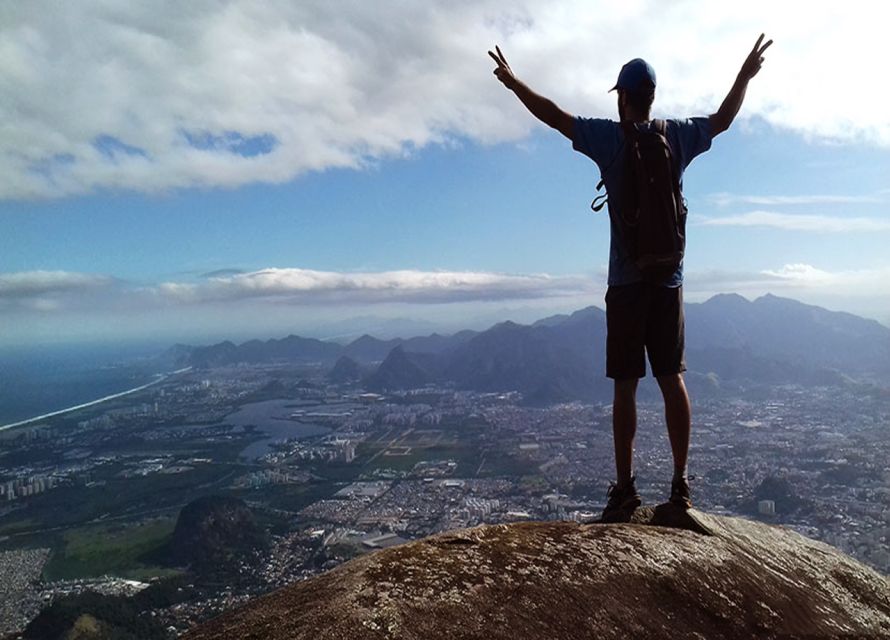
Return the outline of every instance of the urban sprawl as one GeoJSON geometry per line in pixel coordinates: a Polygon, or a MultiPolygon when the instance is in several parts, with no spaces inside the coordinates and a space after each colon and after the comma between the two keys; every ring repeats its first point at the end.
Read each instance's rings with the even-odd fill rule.
{"type": "MultiPolygon", "coordinates": [[[[122,554],[130,540],[169,537],[181,507],[204,494],[224,494],[240,498],[256,515],[275,521],[268,552],[244,558],[238,583],[152,613],[174,634],[258,594],[322,572],[358,554],[448,530],[488,523],[556,519],[589,522],[602,510],[613,471],[610,404],[567,403],[541,408],[525,406],[517,393],[481,393],[434,387],[379,394],[326,382],[322,372],[284,366],[241,366],[181,372],[137,393],[0,434],[0,633],[18,631],[56,596],[86,590],[130,594],[173,572],[135,555],[115,568],[87,555],[84,539],[101,539],[122,554]]],[[[691,469],[694,506],[708,512],[749,517],[785,526],[837,547],[882,572],[890,574],[890,437],[890,397],[860,391],[790,386],[760,389],[747,398],[694,399],[691,469]]],[[[635,471],[645,504],[666,501],[672,463],[659,402],[640,404],[635,471]]]]}

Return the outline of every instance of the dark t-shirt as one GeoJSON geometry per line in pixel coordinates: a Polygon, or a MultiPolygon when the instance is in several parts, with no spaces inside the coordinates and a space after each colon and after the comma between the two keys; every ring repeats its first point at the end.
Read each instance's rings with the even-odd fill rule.
{"type": "MultiPolygon", "coordinates": [[[[608,205],[610,213],[611,234],[608,284],[612,286],[641,282],[643,278],[624,248],[619,236],[620,230],[614,221],[621,210],[621,186],[625,169],[624,141],[625,137],[620,123],[606,119],[595,119],[576,117],[574,127],[573,148],[591,158],[599,167],[608,195],[608,205]]],[[[676,171],[682,187],[683,172],[695,157],[710,148],[712,137],[710,124],[707,116],[680,120],[672,119],[666,120],[666,136],[671,149],[676,171]]],[[[682,261],[677,271],[664,285],[671,287],[681,286],[683,281],[683,266],[682,261]]],[[[637,126],[641,129],[653,127],[650,122],[637,126]]]]}

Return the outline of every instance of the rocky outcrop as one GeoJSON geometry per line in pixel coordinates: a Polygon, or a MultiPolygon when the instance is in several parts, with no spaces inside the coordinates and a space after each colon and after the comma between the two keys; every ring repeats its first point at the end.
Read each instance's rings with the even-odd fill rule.
{"type": "Polygon", "coordinates": [[[220,495],[209,495],[197,499],[188,504],[181,510],[166,553],[168,561],[180,566],[187,566],[194,572],[203,576],[224,574],[230,571],[236,571],[240,562],[257,550],[265,548],[268,543],[265,532],[256,524],[252,512],[242,500],[233,497],[220,495]]]}
{"type": "Polygon", "coordinates": [[[638,510],[632,523],[583,525],[567,522],[541,522],[486,526],[443,534],[360,557],[322,575],[261,597],[188,633],[189,640],[227,638],[252,639],[455,639],[564,640],[582,638],[694,638],[705,639],[890,637],[890,580],[832,548],[785,529],[750,521],[663,508],[638,510]]]}

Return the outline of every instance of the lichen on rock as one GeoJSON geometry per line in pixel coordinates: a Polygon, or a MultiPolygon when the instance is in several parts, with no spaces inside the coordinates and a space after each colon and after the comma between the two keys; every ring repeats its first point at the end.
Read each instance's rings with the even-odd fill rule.
{"type": "Polygon", "coordinates": [[[745,520],[663,508],[639,510],[628,523],[581,525],[569,522],[532,522],[485,526],[442,534],[359,557],[329,572],[268,594],[201,626],[185,636],[193,640],[215,638],[376,640],[381,639],[426,640],[436,638],[463,639],[555,640],[583,638],[779,638],[890,637],[890,580],[834,549],[786,529],[745,520]]]}

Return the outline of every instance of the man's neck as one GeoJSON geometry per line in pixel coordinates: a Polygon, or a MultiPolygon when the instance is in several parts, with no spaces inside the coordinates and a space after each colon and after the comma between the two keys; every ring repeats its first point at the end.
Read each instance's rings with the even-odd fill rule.
{"type": "Polygon", "coordinates": [[[650,120],[649,114],[642,115],[638,114],[633,114],[629,113],[625,115],[623,122],[627,122],[635,124],[645,123],[650,120]]]}

